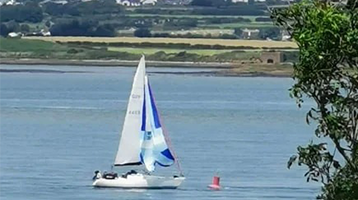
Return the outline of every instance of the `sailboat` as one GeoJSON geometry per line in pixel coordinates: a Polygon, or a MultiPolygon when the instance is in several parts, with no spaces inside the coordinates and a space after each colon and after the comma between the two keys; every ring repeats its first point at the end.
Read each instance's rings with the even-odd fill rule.
{"type": "Polygon", "coordinates": [[[114,164],[116,167],[142,165],[145,167],[145,173],[140,173],[133,171],[119,176],[115,173],[115,175],[108,178],[104,175],[94,179],[93,186],[98,187],[138,188],[149,189],[174,189],[180,186],[185,179],[181,172],[179,163],[173,151],[167,144],[170,144],[169,139],[163,129],[148,78],[146,74],[145,59],[143,55],[138,65],[135,75],[125,117],[124,123],[114,164]],[[151,175],[157,167],[170,167],[176,163],[181,175],[170,177],[157,176],[151,175]]]}

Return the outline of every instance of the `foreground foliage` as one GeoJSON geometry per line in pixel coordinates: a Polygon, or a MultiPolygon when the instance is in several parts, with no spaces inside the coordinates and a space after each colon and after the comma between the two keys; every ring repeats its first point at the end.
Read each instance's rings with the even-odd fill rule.
{"type": "Polygon", "coordinates": [[[325,1],[305,1],[285,9],[273,10],[272,16],[277,24],[286,29],[299,46],[299,60],[294,66],[294,77],[295,83],[291,89],[291,94],[300,106],[307,97],[315,102],[316,106],[309,110],[306,117],[307,123],[313,122],[316,126],[315,135],[318,139],[314,142],[310,142],[307,146],[298,146],[298,156],[292,156],[288,163],[290,168],[294,161],[309,168],[305,175],[308,181],[321,181],[324,185],[321,195],[317,198],[331,200],[358,200],[358,68],[358,0],[351,0],[346,4],[338,4],[334,5],[325,1]]]}

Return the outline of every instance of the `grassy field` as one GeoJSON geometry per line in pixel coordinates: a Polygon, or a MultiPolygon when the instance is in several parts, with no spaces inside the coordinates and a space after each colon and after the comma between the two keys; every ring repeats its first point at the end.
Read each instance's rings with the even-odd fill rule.
{"type": "Polygon", "coordinates": [[[9,39],[1,38],[0,36],[0,52],[41,52],[54,51],[58,51],[67,49],[65,46],[54,43],[41,40],[31,40],[13,39],[9,39]]]}
{"type": "Polygon", "coordinates": [[[111,51],[124,52],[136,54],[153,54],[157,52],[162,51],[168,54],[171,53],[177,53],[185,51],[188,53],[193,53],[201,55],[207,55],[209,56],[217,54],[229,52],[234,51],[232,50],[209,50],[203,49],[205,50],[197,49],[199,50],[187,49],[189,50],[183,49],[176,49],[156,48],[136,48],[118,47],[108,47],[108,50],[111,51]]]}
{"type": "Polygon", "coordinates": [[[253,57],[257,57],[260,55],[260,51],[247,51],[227,49],[223,50],[207,49],[164,48],[148,47],[143,48],[121,47],[107,47],[91,45],[83,46],[85,45],[77,45],[59,44],[48,41],[46,41],[35,39],[16,39],[0,38],[0,58],[26,58],[49,59],[76,59],[74,60],[91,59],[97,60],[106,59],[135,60],[139,59],[141,54],[145,54],[150,60],[171,61],[206,62],[222,62],[242,60],[247,60],[253,57]]]}
{"type": "Polygon", "coordinates": [[[200,27],[207,28],[217,28],[226,29],[243,28],[262,28],[275,27],[272,22],[254,22],[250,23],[224,23],[216,25],[211,24],[205,25],[199,25],[200,27]]]}
{"type": "Polygon", "coordinates": [[[258,58],[259,57],[261,52],[259,51],[241,51],[226,49],[228,50],[218,50],[194,49],[196,50],[190,49],[178,49],[156,48],[137,48],[117,47],[108,47],[108,51],[120,52],[124,52],[134,54],[143,55],[141,54],[148,55],[154,54],[160,52],[164,52],[167,54],[177,54],[185,51],[186,53],[199,55],[200,56],[215,56],[220,54],[223,57],[227,56],[233,58],[241,60],[247,60],[254,57],[258,58]]]}
{"type": "Polygon", "coordinates": [[[222,29],[206,29],[202,28],[198,29],[193,28],[195,29],[184,30],[180,30],[174,31],[170,30],[164,31],[152,31],[152,33],[166,33],[170,34],[173,33],[174,35],[185,34],[191,33],[192,34],[196,34],[205,35],[209,34],[212,36],[218,36],[224,34],[234,34],[234,30],[222,29]]]}
{"type": "Polygon", "coordinates": [[[75,41],[84,42],[96,42],[113,43],[117,42],[136,43],[141,43],[145,42],[154,44],[157,43],[185,43],[193,45],[197,44],[208,45],[236,46],[240,47],[243,46],[253,47],[260,48],[297,48],[296,44],[292,42],[275,41],[255,40],[245,40],[223,39],[204,39],[172,38],[147,38],[125,37],[22,37],[25,39],[37,39],[46,41],[57,42],[77,42],[75,41]]]}
{"type": "Polygon", "coordinates": [[[160,15],[154,14],[126,14],[126,16],[131,17],[139,18],[144,17],[150,17],[157,18],[155,17],[168,18],[189,18],[202,19],[221,18],[236,18],[240,17],[245,19],[249,19],[254,22],[257,17],[269,17],[267,16],[248,16],[242,15],[244,16],[225,15],[172,15],[158,14],[160,15]]]}

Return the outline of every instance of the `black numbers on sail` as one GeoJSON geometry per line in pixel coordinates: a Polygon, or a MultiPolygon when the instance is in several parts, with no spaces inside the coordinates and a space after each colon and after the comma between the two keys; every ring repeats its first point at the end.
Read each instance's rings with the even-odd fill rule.
{"type": "Polygon", "coordinates": [[[141,96],[140,95],[132,94],[131,98],[132,96],[132,99],[139,99],[141,96]]]}
{"type": "Polygon", "coordinates": [[[139,110],[131,111],[132,110],[128,111],[128,115],[129,114],[139,115],[140,113],[140,111],[139,110]]]}

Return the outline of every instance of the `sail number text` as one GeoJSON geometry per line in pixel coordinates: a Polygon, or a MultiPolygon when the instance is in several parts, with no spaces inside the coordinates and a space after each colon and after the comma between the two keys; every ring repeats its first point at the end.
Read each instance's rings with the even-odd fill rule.
{"type": "Polygon", "coordinates": [[[133,94],[131,95],[132,99],[138,99],[142,96],[140,95],[133,94]]]}
{"type": "Polygon", "coordinates": [[[127,114],[140,115],[141,112],[138,110],[131,110],[127,112],[129,113],[127,114]]]}

